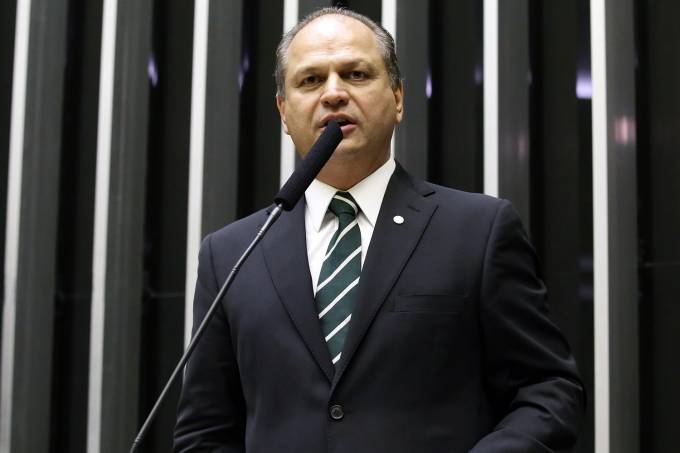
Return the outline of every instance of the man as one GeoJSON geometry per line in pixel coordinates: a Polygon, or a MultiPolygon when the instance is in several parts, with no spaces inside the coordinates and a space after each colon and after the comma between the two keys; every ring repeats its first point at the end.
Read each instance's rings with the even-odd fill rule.
{"type": "MultiPolygon", "coordinates": [[[[344,139],[293,211],[283,214],[243,267],[187,367],[175,433],[176,451],[265,452],[411,452],[543,452],[568,450],[575,441],[584,398],[574,361],[561,334],[547,316],[544,286],[536,274],[535,257],[516,214],[509,203],[486,196],[455,191],[414,179],[389,157],[390,138],[403,113],[403,91],[391,36],[368,19],[347,10],[325,9],[311,15],[283,37],[278,53],[277,103],[285,130],[303,156],[331,119],[341,122],[344,139]]],[[[258,212],[208,236],[202,243],[193,322],[199,323],[233,264],[265,220],[268,211],[258,212]]]]}

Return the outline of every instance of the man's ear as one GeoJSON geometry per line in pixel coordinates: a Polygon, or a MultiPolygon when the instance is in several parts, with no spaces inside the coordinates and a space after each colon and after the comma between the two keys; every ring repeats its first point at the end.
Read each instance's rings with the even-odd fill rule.
{"type": "Polygon", "coordinates": [[[285,110],[285,98],[279,95],[276,95],[276,102],[277,106],[280,116],[282,124],[283,129],[286,134],[290,135],[288,129],[286,121],[285,110]]]}
{"type": "Polygon", "coordinates": [[[403,81],[399,81],[399,85],[393,92],[395,97],[396,111],[396,117],[395,119],[397,123],[401,122],[403,115],[403,81]]]}

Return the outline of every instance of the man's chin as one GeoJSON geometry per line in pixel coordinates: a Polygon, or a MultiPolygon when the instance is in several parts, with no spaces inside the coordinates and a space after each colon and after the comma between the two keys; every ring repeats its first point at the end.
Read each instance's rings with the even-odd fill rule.
{"type": "Polygon", "coordinates": [[[343,141],[342,141],[333,153],[332,158],[339,159],[351,159],[359,155],[363,154],[362,149],[358,147],[352,145],[343,141]]]}

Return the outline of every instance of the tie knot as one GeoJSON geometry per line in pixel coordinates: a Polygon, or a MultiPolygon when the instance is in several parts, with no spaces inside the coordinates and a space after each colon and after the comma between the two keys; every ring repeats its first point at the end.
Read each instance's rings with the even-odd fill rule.
{"type": "Polygon", "coordinates": [[[356,202],[348,192],[337,192],[332,199],[329,206],[329,210],[339,217],[342,215],[349,215],[353,218],[355,218],[358,212],[358,206],[356,202]]]}

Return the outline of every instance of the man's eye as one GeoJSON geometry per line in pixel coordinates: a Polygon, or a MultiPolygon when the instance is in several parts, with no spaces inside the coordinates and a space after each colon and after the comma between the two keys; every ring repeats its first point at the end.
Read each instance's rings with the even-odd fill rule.
{"type": "Polygon", "coordinates": [[[352,71],[350,74],[350,78],[353,80],[362,80],[366,78],[366,74],[364,72],[360,71],[352,71]]]}
{"type": "Polygon", "coordinates": [[[319,82],[319,77],[314,75],[311,75],[304,78],[301,83],[303,85],[311,85],[315,84],[319,82]]]}

